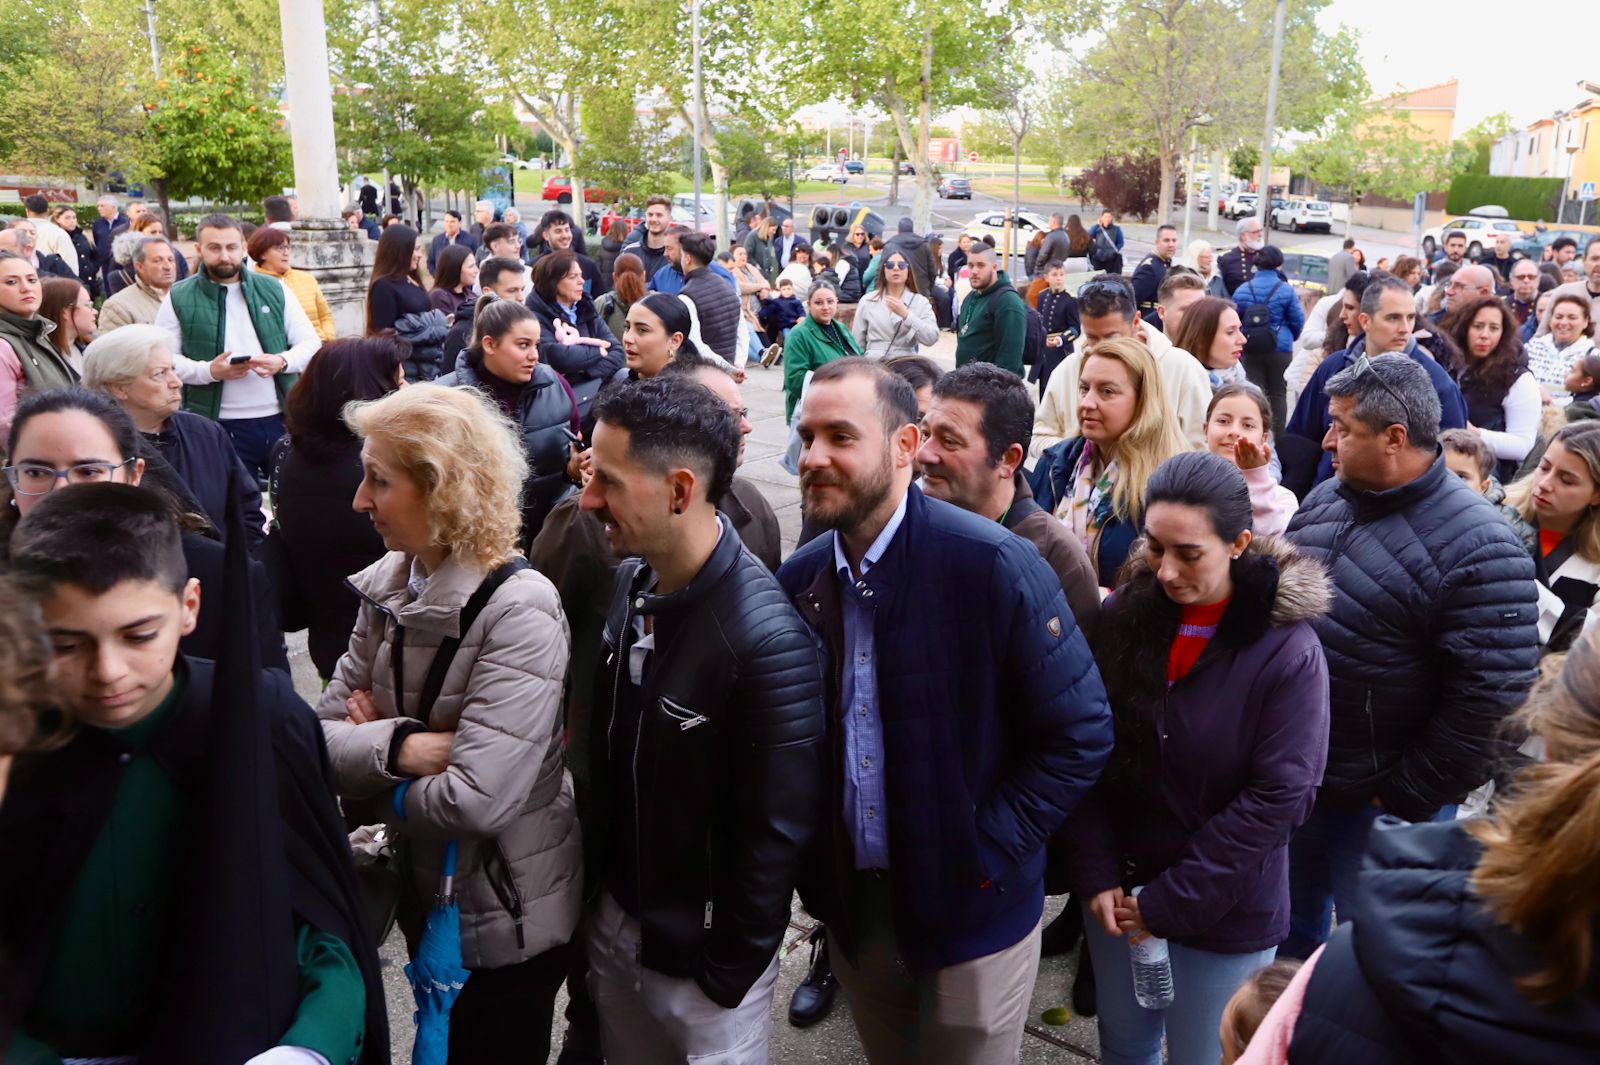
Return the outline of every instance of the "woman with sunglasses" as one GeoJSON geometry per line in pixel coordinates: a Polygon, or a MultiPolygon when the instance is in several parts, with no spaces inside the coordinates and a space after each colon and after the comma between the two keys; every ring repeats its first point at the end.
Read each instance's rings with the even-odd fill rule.
{"type": "Polygon", "coordinates": [[[868,235],[864,226],[858,224],[852,226],[846,241],[835,248],[840,254],[848,254],[853,262],[855,269],[864,274],[872,259],[873,255],[868,235]]]}
{"type": "Polygon", "coordinates": [[[938,339],[938,327],[933,307],[927,298],[918,292],[911,272],[909,257],[896,245],[887,249],[880,263],[873,290],[860,300],[850,332],[865,355],[872,358],[889,358],[900,355],[917,354],[925,346],[934,344],[938,339]]]}

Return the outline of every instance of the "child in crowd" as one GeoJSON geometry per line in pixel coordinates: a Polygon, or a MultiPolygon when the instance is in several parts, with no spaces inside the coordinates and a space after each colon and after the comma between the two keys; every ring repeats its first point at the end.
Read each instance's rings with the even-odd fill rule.
{"type": "Polygon", "coordinates": [[[1253,513],[1253,530],[1256,535],[1279,535],[1285,531],[1298,506],[1294,493],[1279,483],[1270,469],[1272,418],[1270,404],[1265,394],[1255,385],[1241,382],[1222,385],[1214,394],[1207,411],[1205,431],[1207,450],[1234,463],[1241,471],[1249,488],[1253,513]]]}
{"type": "Polygon", "coordinates": [[[1600,394],[1600,353],[1592,351],[1577,359],[1572,365],[1563,384],[1564,389],[1570,394],[1570,406],[1580,403],[1595,407],[1594,401],[1600,394]]]}
{"type": "Polygon", "coordinates": [[[1493,475],[1496,460],[1491,449],[1476,433],[1465,429],[1451,429],[1442,433],[1439,438],[1447,468],[1475,491],[1483,495],[1496,506],[1504,499],[1504,488],[1493,475]]]}
{"type": "Polygon", "coordinates": [[[1277,959],[1255,972],[1243,982],[1224,1008],[1219,1032],[1222,1049],[1221,1065],[1233,1065],[1243,1054],[1272,1007],[1284,993],[1303,964],[1298,959],[1277,959]]]}
{"type": "Polygon", "coordinates": [[[770,345],[762,361],[764,365],[769,365],[781,350],[783,342],[792,328],[806,316],[805,306],[795,295],[793,282],[785,277],[777,282],[776,291],[764,289],[760,297],[761,308],[758,315],[759,324],[770,341],[770,345]]]}
{"type": "MultiPolygon", "coordinates": [[[[82,1059],[184,1063],[357,1062],[367,1049],[386,1058],[387,1032],[375,948],[367,941],[346,833],[331,791],[322,730],[283,672],[254,668],[247,637],[220,663],[179,654],[179,639],[197,624],[200,582],[188,576],[179,528],[162,498],[133,484],[80,484],[44,495],[21,520],[11,540],[13,578],[39,614],[53,654],[52,697],[60,712],[41,729],[54,741],[16,759],[0,816],[0,868],[28,874],[0,876],[0,940],[6,944],[0,1030],[11,1037],[0,1058],[13,1063],[82,1059]]],[[[242,576],[207,592],[249,630],[248,584],[242,576]]],[[[244,565],[242,544],[229,564],[244,565]]]]}

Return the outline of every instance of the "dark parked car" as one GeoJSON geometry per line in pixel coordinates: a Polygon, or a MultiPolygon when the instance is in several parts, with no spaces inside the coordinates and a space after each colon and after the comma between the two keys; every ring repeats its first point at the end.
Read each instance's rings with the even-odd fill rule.
{"type": "Polygon", "coordinates": [[[960,177],[946,177],[941,182],[937,190],[940,197],[947,199],[953,198],[972,199],[972,189],[968,179],[960,177]]]}
{"type": "Polygon", "coordinates": [[[866,170],[866,166],[864,162],[859,160],[847,160],[844,165],[845,171],[850,174],[864,174],[866,170]]]}
{"type": "Polygon", "coordinates": [[[902,175],[914,175],[916,172],[913,164],[908,161],[904,161],[899,164],[899,173],[902,175]]]}
{"type": "Polygon", "coordinates": [[[1586,248],[1589,241],[1596,238],[1596,232],[1592,229],[1552,228],[1524,236],[1522,239],[1514,241],[1511,252],[1515,258],[1529,258],[1537,263],[1541,261],[1544,249],[1560,238],[1569,237],[1575,240],[1580,251],[1586,248]]]}

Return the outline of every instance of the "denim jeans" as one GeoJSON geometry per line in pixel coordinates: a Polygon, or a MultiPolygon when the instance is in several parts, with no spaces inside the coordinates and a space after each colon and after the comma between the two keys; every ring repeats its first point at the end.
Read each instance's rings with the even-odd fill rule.
{"type": "Polygon", "coordinates": [[[281,415],[273,415],[265,418],[223,420],[219,423],[227,433],[238,456],[265,491],[271,447],[284,435],[284,422],[281,415]]]}
{"type": "MultiPolygon", "coordinates": [[[[1380,808],[1370,805],[1357,809],[1316,808],[1290,842],[1290,934],[1280,949],[1284,956],[1304,959],[1329,939],[1335,910],[1341,923],[1357,919],[1357,881],[1371,826],[1382,813],[1380,808]]],[[[1454,820],[1457,808],[1452,805],[1441,808],[1432,820],[1439,821],[1454,820]]]]}
{"type": "Polygon", "coordinates": [[[1084,912],[1085,937],[1095,970],[1101,1061],[1106,1065],[1162,1065],[1162,1041],[1166,1036],[1169,1065],[1216,1065],[1222,1056],[1218,1033],[1222,1011],[1244,979],[1274,959],[1274,949],[1234,955],[1199,950],[1168,941],[1174,988],[1174,1002],[1165,1010],[1146,1010],[1135,1000],[1127,937],[1111,937],[1087,906],[1084,912]]]}

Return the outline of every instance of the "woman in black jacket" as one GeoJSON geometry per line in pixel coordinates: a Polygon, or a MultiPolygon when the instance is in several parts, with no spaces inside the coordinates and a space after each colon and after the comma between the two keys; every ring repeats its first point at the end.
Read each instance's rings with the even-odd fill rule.
{"type": "Polygon", "coordinates": [[[271,450],[269,492],[274,516],[267,557],[273,568],[284,626],[288,630],[308,629],[309,652],[320,677],[327,679],[349,644],[360,602],[345,580],[385,555],[383,540],[367,517],[352,510],[352,502],[363,475],[360,443],[341,417],[346,403],[376,400],[401,386],[401,365],[407,353],[404,342],[382,336],[329,341],[314,355],[287,398],[285,412],[286,435],[271,450]]]}
{"type": "Polygon", "coordinates": [[[1410,825],[1384,820],[1372,835],[1361,883],[1363,898],[1359,921],[1341,927],[1297,979],[1306,990],[1287,1056],[1291,1065],[1436,1063],[1537,1062],[1546,1065],[1593,1062],[1600,1042],[1600,990],[1594,965],[1600,934],[1600,725],[1600,653],[1592,633],[1578,640],[1559,674],[1532,698],[1520,717],[1544,742],[1545,759],[1522,769],[1509,796],[1486,819],[1410,825]]]}
{"type": "Polygon", "coordinates": [[[367,296],[367,332],[369,336],[393,328],[402,316],[425,313],[432,308],[421,266],[425,252],[415,230],[402,224],[395,224],[383,230],[374,253],[374,261],[367,296]]]}
{"type": "Polygon", "coordinates": [[[584,398],[592,400],[602,383],[623,366],[623,359],[617,339],[600,315],[593,301],[584,294],[584,276],[576,255],[558,250],[541,257],[534,269],[533,288],[525,303],[538,319],[538,359],[562,375],[584,398]]]}
{"type": "Polygon", "coordinates": [[[473,342],[464,350],[465,362],[458,370],[439,379],[441,386],[478,388],[488,394],[519,429],[530,469],[523,493],[523,529],[519,543],[525,552],[551,509],[573,486],[574,446],[579,439],[580,411],[573,390],[562,376],[542,361],[542,323],[528,307],[486,294],[478,300],[473,342]]]}

